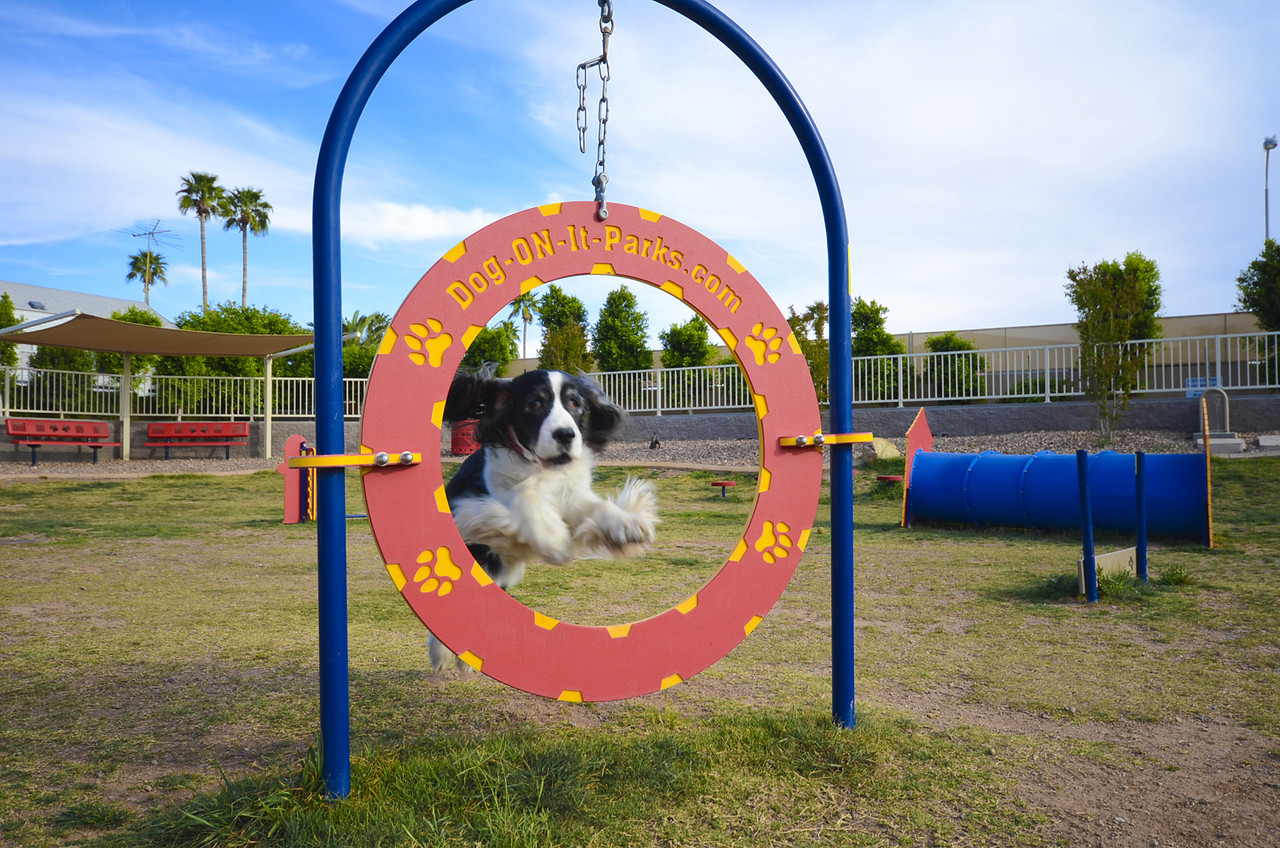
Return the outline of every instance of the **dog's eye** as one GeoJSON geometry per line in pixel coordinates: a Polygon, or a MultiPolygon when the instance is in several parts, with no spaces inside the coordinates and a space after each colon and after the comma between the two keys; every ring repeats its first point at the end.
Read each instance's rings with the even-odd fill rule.
{"type": "Polygon", "coordinates": [[[578,398],[574,397],[565,398],[565,404],[568,409],[575,412],[581,409],[581,403],[578,398]]]}

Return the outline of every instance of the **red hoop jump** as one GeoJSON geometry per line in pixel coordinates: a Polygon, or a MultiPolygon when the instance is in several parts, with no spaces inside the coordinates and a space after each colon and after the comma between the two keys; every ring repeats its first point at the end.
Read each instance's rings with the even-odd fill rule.
{"type": "Polygon", "coordinates": [[[361,451],[421,452],[419,466],[366,469],[363,480],[371,526],[390,575],[415,613],[455,654],[483,673],[523,691],[566,701],[610,701],[656,692],[694,676],[727,654],[759,624],[789,582],[810,534],[821,485],[822,451],[783,449],[780,437],[820,432],[821,422],[808,368],[785,319],[756,279],[715,243],[685,225],[645,210],[611,202],[608,223],[597,220],[595,202],[548,205],[510,215],[470,236],[434,265],[407,296],[384,339],[368,383],[361,451]],[[470,555],[453,522],[444,492],[440,452],[444,399],[465,350],[486,323],[517,296],[549,281],[589,274],[613,275],[648,283],[682,300],[711,324],[741,364],[751,388],[761,433],[761,464],[756,502],[743,535],[720,571],[699,591],[663,614],[641,621],[604,627],[582,626],[549,618],[521,604],[490,581],[470,555]]]}

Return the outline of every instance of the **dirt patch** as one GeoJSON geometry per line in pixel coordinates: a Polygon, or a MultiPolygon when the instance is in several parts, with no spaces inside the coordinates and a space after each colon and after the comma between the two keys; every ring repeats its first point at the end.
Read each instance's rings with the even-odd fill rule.
{"type": "Polygon", "coordinates": [[[19,536],[0,537],[0,546],[15,547],[22,547],[46,544],[51,540],[47,537],[39,534],[26,534],[19,536]]]}
{"type": "Polygon", "coordinates": [[[170,741],[156,757],[119,766],[108,776],[101,776],[98,784],[105,800],[124,805],[138,812],[144,812],[165,805],[179,802],[199,792],[213,790],[224,778],[253,773],[264,768],[279,766],[304,755],[307,746],[300,742],[290,743],[266,736],[247,725],[221,725],[196,738],[170,741]]]}
{"type": "Polygon", "coordinates": [[[897,688],[870,696],[875,703],[912,713],[927,725],[941,728],[974,727],[1029,740],[1037,749],[1028,765],[1014,772],[1017,796],[1051,816],[1051,835],[1072,846],[1273,846],[1280,831],[1280,743],[1226,718],[1183,718],[1161,723],[1122,721],[1111,723],[1061,721],[1042,715],[963,702],[963,696],[947,692],[919,693],[897,688]],[[1065,752],[1081,745],[1101,748],[1099,756],[1069,755],[1065,752]]]}

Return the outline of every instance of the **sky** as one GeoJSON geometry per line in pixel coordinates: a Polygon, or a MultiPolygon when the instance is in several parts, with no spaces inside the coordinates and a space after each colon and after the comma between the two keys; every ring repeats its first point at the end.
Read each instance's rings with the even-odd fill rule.
{"type": "MultiPolygon", "coordinates": [[[[1160,266],[1165,316],[1233,311],[1237,276],[1263,248],[1265,137],[1280,132],[1280,3],[1267,0],[1063,0],[1051,4],[1004,0],[790,0],[720,0],[716,4],[767,51],[803,100],[823,137],[838,177],[849,223],[853,293],[886,307],[890,332],[925,332],[1070,322],[1076,317],[1064,293],[1066,269],[1141,252],[1160,266]]],[[[141,283],[125,281],[131,255],[148,245],[138,233],[159,228],[169,283],[151,290],[151,305],[169,319],[201,307],[199,224],[176,207],[181,178],[194,170],[215,173],[224,187],[258,187],[274,208],[268,235],[249,239],[249,303],[288,314],[302,326],[312,321],[311,192],[319,144],[339,90],[365,50],[406,4],[403,0],[239,0],[197,4],[155,0],[0,0],[0,280],[143,300],[141,283]]],[[[589,0],[474,0],[427,30],[391,65],[361,117],[347,162],[342,201],[342,314],[394,313],[421,275],[462,238],[507,214],[547,203],[591,198],[600,83],[590,76],[587,155],[578,152],[576,65],[600,55],[599,6],[589,0]]],[[[615,0],[607,145],[608,199],[655,210],[691,226],[722,245],[757,277],[784,311],[828,299],[826,246],[817,190],[797,141],[767,92],[743,64],[697,25],[653,1],[615,0]]],[[[207,234],[210,301],[240,301],[241,235],[212,223],[207,234]]],[[[634,282],[651,337],[692,315],[678,300],[634,282]]],[[[618,279],[592,276],[559,283],[586,303],[592,322],[618,279]]]]}

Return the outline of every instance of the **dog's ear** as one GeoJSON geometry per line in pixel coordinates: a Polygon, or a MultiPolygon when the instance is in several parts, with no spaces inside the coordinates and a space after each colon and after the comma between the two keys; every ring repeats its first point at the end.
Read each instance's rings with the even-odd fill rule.
{"type": "Polygon", "coordinates": [[[594,382],[579,376],[577,380],[579,384],[579,390],[586,403],[587,413],[584,430],[582,434],[584,443],[593,450],[602,450],[617,434],[623,427],[625,412],[610,400],[594,382]]]}
{"type": "Polygon", "coordinates": [[[454,422],[471,419],[484,418],[502,405],[509,394],[510,381],[505,379],[497,379],[481,374],[459,372],[453,379],[446,400],[444,415],[444,421],[454,422]]]}

